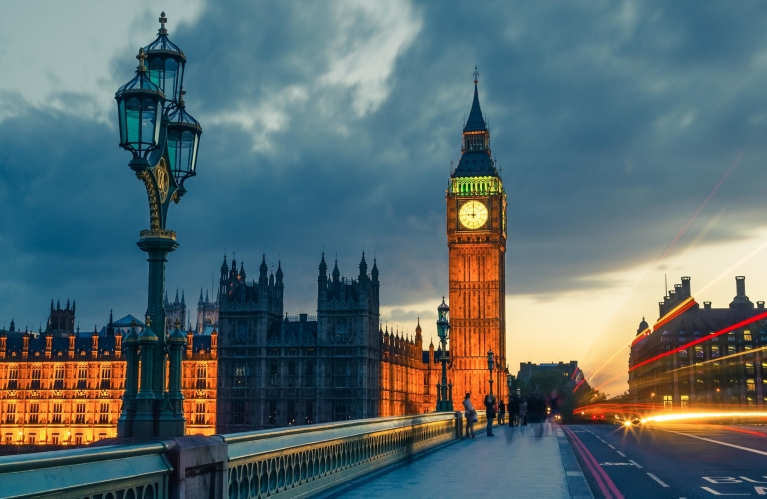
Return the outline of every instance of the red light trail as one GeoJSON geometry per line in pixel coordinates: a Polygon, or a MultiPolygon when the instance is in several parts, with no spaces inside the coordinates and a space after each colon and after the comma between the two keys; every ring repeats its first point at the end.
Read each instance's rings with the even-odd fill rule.
{"type": "Polygon", "coordinates": [[[628,370],[631,371],[660,359],[704,342],[730,332],[759,320],[767,319],[767,312],[764,312],[753,317],[735,324],[702,338],[690,342],[686,344],[648,359],[635,365],[628,370]]]}

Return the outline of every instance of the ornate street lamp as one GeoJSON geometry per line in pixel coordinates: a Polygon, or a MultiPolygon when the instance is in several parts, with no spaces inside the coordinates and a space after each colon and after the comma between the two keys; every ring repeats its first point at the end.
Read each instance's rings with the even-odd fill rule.
{"type": "Polygon", "coordinates": [[[489,350],[487,355],[488,361],[489,378],[490,390],[490,395],[493,396],[493,387],[492,389],[493,381],[494,359],[494,354],[492,350],[489,350]]]}
{"type": "Polygon", "coordinates": [[[168,39],[164,11],[159,20],[161,24],[156,40],[138,51],[139,65],[133,78],[116,92],[121,147],[132,153],[130,167],[145,185],[149,201],[150,229],[141,231],[137,245],[149,255],[148,303],[145,328],[138,334],[134,325],[125,339],[126,379],[122,410],[118,423],[118,436],[123,437],[167,437],[184,435],[186,422],[183,413],[183,397],[181,393],[181,349],[178,328],[168,336],[163,300],[165,289],[165,265],[168,253],[177,248],[176,232],[166,229],[167,213],[171,201],[178,203],[185,192],[184,181],[196,174],[197,154],[202,127],[185,109],[183,79],[186,58],[182,51],[168,39]]]}
{"type": "Polygon", "coordinates": [[[450,325],[447,316],[449,312],[449,308],[443,296],[442,302],[438,307],[438,313],[437,328],[441,346],[440,362],[442,363],[442,382],[437,384],[437,392],[438,398],[436,412],[447,411],[453,411],[452,392],[452,384],[448,384],[446,370],[446,364],[448,360],[447,342],[449,338],[450,325]]]}
{"type": "Polygon", "coordinates": [[[514,380],[514,376],[508,372],[508,366],[507,368],[506,379],[507,383],[507,387],[509,399],[509,403],[507,407],[509,408],[509,426],[513,426],[512,424],[513,416],[510,412],[511,405],[512,391],[512,385],[514,380]]]}

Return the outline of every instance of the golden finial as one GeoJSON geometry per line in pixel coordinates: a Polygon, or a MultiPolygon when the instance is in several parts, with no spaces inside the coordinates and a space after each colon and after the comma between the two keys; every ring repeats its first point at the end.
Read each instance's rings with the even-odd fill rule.
{"type": "Polygon", "coordinates": [[[151,327],[151,318],[148,314],[145,319],[146,328],[147,327],[151,327]]]}
{"type": "Polygon", "coordinates": [[[181,322],[179,318],[176,318],[175,322],[174,323],[176,327],[176,329],[179,329],[181,324],[181,322]]]}
{"type": "Polygon", "coordinates": [[[144,62],[146,58],[146,54],[142,46],[139,51],[138,55],[136,57],[139,61],[139,69],[145,69],[144,62]]]}
{"type": "Polygon", "coordinates": [[[478,83],[478,78],[480,74],[479,75],[477,67],[475,64],[475,69],[474,74],[473,72],[475,87],[478,83]]]}
{"type": "Polygon", "coordinates": [[[162,29],[164,29],[167,22],[167,20],[165,12],[163,11],[160,16],[159,21],[161,24],[162,29]]]}

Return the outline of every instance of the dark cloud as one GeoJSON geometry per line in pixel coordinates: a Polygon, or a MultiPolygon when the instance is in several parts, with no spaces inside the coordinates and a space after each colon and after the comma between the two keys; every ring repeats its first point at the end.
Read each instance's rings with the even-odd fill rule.
{"type": "MultiPolygon", "coordinates": [[[[225,251],[236,251],[253,277],[264,250],[271,266],[281,259],[286,277],[286,309],[291,313],[314,311],[317,264],[323,248],[347,276],[356,275],[362,248],[380,264],[384,305],[396,307],[392,319],[413,321],[406,305],[433,300],[436,306],[447,288],[444,194],[451,161],[459,159],[461,120],[470,108],[473,64],[480,67],[480,98],[491,125],[493,151],[501,164],[509,201],[508,293],[544,294],[603,285],[595,276],[656,259],[736,159],[741,161],[678,245],[688,244],[725,205],[722,221],[699,244],[742,237],[761,223],[767,111],[762,82],[767,79],[766,5],[754,2],[703,5],[698,2],[537,2],[421,2],[399,12],[374,12],[322,2],[284,3],[210,2],[195,24],[170,25],[172,38],[189,57],[186,79],[188,110],[204,124],[198,175],[188,183],[189,194],[171,212],[169,226],[178,232],[180,247],[170,258],[167,284],[187,290],[187,302],[195,302],[201,285],[207,289],[225,251]]],[[[50,297],[76,297],[82,321],[103,323],[108,312],[143,314],[146,262],[134,243],[147,218],[142,184],[131,175],[114,128],[82,117],[94,115],[87,93],[52,96],[57,111],[33,108],[6,94],[1,97],[0,152],[2,228],[4,316],[40,321],[50,297]]],[[[111,62],[115,88],[132,75],[134,50],[128,48],[111,62]]],[[[151,41],[156,15],[146,15],[147,42],[151,41]]]]}

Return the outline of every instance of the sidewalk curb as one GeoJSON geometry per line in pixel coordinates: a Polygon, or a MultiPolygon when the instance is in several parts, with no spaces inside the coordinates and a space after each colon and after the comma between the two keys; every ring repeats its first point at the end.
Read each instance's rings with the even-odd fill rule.
{"type": "Polygon", "coordinates": [[[586,480],[582,470],[562,429],[556,426],[556,434],[564,468],[566,473],[567,482],[570,494],[573,499],[594,499],[594,496],[586,480]]]}

